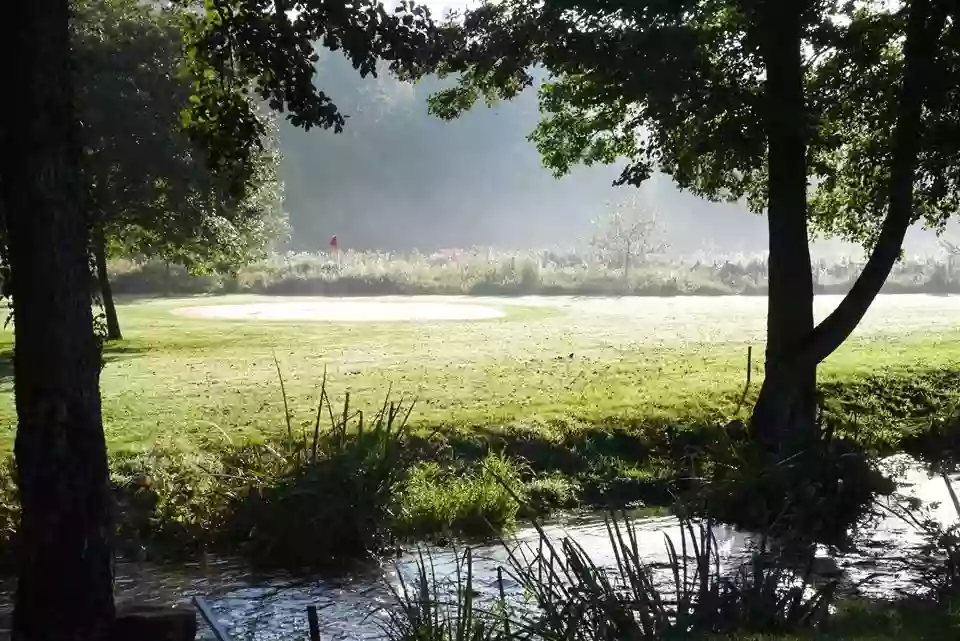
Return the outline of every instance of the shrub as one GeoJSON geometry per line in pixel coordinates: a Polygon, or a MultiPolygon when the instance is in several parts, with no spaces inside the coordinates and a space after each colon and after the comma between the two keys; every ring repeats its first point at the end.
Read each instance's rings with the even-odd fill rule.
{"type": "Polygon", "coordinates": [[[148,555],[155,558],[195,553],[217,544],[216,534],[221,532],[226,520],[228,501],[235,495],[240,477],[224,468],[223,451],[211,445],[203,451],[187,452],[181,449],[155,448],[140,453],[121,452],[114,455],[111,462],[112,478],[118,503],[118,539],[121,555],[137,557],[148,555]]]}
{"type": "Polygon", "coordinates": [[[386,401],[372,421],[366,422],[362,412],[349,413],[349,395],[339,416],[335,414],[323,385],[312,438],[294,436],[288,422],[288,436],[274,453],[281,465],[266,476],[250,476],[242,492],[232,504],[226,529],[244,552],[256,561],[290,567],[326,567],[378,553],[388,545],[397,491],[406,478],[410,462],[404,441],[410,409],[386,401]],[[331,422],[329,431],[320,432],[321,416],[325,411],[331,422]]]}
{"type": "Polygon", "coordinates": [[[852,440],[836,437],[832,429],[825,429],[821,424],[819,439],[809,446],[788,456],[775,458],[754,440],[731,441],[700,458],[704,461],[700,474],[703,482],[687,488],[686,496],[692,499],[697,511],[743,530],[761,534],[787,548],[803,551],[815,543],[845,549],[850,547],[852,530],[872,513],[876,496],[892,494],[895,484],[882,473],[868,455],[852,440]]]}
{"type": "MultiPolygon", "coordinates": [[[[476,249],[425,255],[415,251],[404,254],[346,251],[337,259],[325,253],[292,253],[272,256],[251,266],[237,266],[235,274],[195,276],[178,266],[155,261],[114,261],[110,267],[117,293],[220,293],[246,291],[255,293],[333,295],[444,294],[516,295],[521,294],[616,295],[629,294],[650,296],[765,294],[767,275],[766,259],[753,257],[716,257],[710,262],[660,259],[635,266],[626,283],[621,269],[609,267],[592,256],[546,252],[498,252],[476,249]]],[[[960,293],[960,279],[954,278],[943,259],[912,259],[896,264],[886,284],[886,292],[960,293]]],[[[817,266],[817,293],[845,293],[859,275],[863,265],[843,259],[830,265],[822,260],[817,266]]]]}
{"type": "Polygon", "coordinates": [[[520,505],[518,498],[526,493],[515,461],[498,454],[491,454],[486,457],[476,469],[444,468],[433,462],[422,463],[413,468],[403,493],[399,530],[405,534],[419,536],[438,533],[476,537],[494,534],[515,524],[520,505]]]}

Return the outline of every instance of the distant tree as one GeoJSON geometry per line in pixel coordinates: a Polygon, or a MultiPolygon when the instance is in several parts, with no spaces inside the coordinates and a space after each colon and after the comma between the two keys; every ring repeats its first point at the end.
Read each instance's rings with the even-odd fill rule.
{"type": "Polygon", "coordinates": [[[4,73],[8,89],[0,115],[0,206],[3,255],[9,262],[9,287],[15,316],[14,393],[18,421],[15,444],[16,476],[21,507],[17,551],[18,575],[11,638],[24,641],[107,641],[114,616],[112,522],[113,507],[99,393],[100,354],[93,327],[88,259],[89,222],[80,165],[80,147],[72,67],[69,0],[33,0],[6,4],[0,27],[0,53],[9,63],[4,73]]]}
{"type": "Polygon", "coordinates": [[[668,2],[610,0],[487,1],[441,31],[442,55],[421,71],[457,74],[458,85],[437,95],[431,109],[443,118],[454,118],[480,100],[511,99],[532,83],[531,69],[541,66],[553,74],[540,93],[543,119],[532,136],[546,164],[560,176],[576,165],[627,161],[619,183],[638,185],[657,169],[671,176],[679,186],[716,201],[746,199],[756,211],[766,211],[769,234],[769,278],[766,373],[752,420],[753,431],[773,449],[815,437],[816,369],[857,327],[897,260],[907,228],[919,218],[937,227],[957,209],[960,192],[960,155],[954,141],[960,124],[960,94],[952,90],[960,79],[960,26],[957,5],[947,0],[909,0],[897,3],[849,2],[838,0],[679,0],[668,2]],[[840,305],[818,325],[814,325],[810,232],[816,230],[865,242],[873,251],[859,279],[840,305]]]}
{"type": "Polygon", "coordinates": [[[668,247],[661,239],[662,232],[655,211],[643,205],[637,197],[616,205],[604,216],[594,221],[595,233],[591,241],[592,246],[602,259],[624,270],[624,280],[628,282],[630,270],[635,262],[644,262],[649,255],[662,252],[668,247]]]}
{"type": "MultiPolygon", "coordinates": [[[[184,70],[183,44],[180,29],[184,16],[173,8],[144,5],[136,0],[75,0],[73,30],[77,64],[78,106],[82,126],[83,170],[96,223],[93,227],[93,247],[107,323],[107,338],[116,339],[122,337],[106,270],[109,255],[157,258],[198,271],[240,266],[259,257],[285,229],[275,123],[265,114],[253,114],[260,119],[263,138],[248,159],[243,182],[234,182],[208,169],[203,151],[197,148],[182,129],[181,112],[188,106],[195,82],[184,70]]],[[[239,89],[238,98],[250,101],[239,89]]]]}

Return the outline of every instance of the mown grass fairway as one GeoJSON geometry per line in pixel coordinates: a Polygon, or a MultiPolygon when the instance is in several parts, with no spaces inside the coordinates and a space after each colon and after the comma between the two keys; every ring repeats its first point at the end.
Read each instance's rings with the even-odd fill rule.
{"type": "MultiPolygon", "coordinates": [[[[753,345],[755,370],[761,370],[765,298],[634,298],[616,299],[528,298],[506,299],[442,298],[449,304],[480,304],[505,311],[503,318],[467,321],[336,322],[233,320],[191,317],[176,312],[187,306],[302,300],[241,296],[211,298],[123,301],[120,314],[126,340],[109,346],[101,381],[105,425],[112,448],[165,444],[189,448],[209,439],[256,437],[286,430],[274,354],[282,371],[295,427],[313,424],[319,386],[326,370],[329,389],[338,395],[350,390],[353,407],[374,409],[392,385],[392,396],[418,399],[413,421],[420,428],[469,429],[524,424],[545,433],[565,424],[659,423],[702,424],[731,416],[739,404],[745,380],[747,345],[753,345]]],[[[955,369],[960,362],[960,297],[881,296],[852,340],[821,368],[824,382],[856,382],[880,375],[918,381],[927,372],[955,369]]],[[[9,364],[2,382],[0,445],[10,448],[15,424],[9,364]]],[[[819,300],[821,316],[836,303],[836,297],[819,300]]],[[[12,348],[12,334],[2,334],[3,347],[12,348]]],[[[411,301],[385,298],[368,302],[411,301]]]]}

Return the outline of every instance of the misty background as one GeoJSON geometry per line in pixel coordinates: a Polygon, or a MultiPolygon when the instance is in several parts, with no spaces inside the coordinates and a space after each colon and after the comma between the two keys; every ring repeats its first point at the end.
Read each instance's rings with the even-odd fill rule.
{"type": "MultiPolygon", "coordinates": [[[[343,134],[313,129],[307,133],[282,121],[280,132],[287,209],[293,230],[288,249],[308,251],[326,249],[330,236],[336,234],[343,249],[398,251],[489,246],[507,249],[536,249],[581,247],[591,236],[591,221],[605,213],[611,203],[628,199],[639,192],[642,203],[656,210],[672,255],[756,253],[766,251],[766,220],[737,204],[713,203],[678,190],[668,176],[656,175],[640,188],[611,186],[621,169],[617,166],[579,167],[563,179],[556,179],[541,164],[536,147],[526,139],[539,119],[536,90],[527,90],[517,100],[488,109],[481,104],[454,122],[443,122],[427,113],[426,97],[450,82],[432,78],[415,85],[399,82],[387,74],[361,79],[344,58],[323,50],[316,81],[348,118],[343,134]]],[[[905,247],[906,255],[927,255],[940,253],[936,235],[918,228],[910,231],[905,247]]],[[[814,253],[820,256],[863,256],[862,249],[834,240],[816,243],[814,253]]]]}

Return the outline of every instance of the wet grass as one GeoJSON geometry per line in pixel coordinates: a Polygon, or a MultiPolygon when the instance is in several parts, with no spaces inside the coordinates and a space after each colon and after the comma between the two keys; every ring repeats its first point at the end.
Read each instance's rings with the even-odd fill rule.
{"type": "MultiPolygon", "coordinates": [[[[339,403],[349,390],[352,408],[374,415],[389,388],[394,399],[417,399],[404,448],[413,462],[391,500],[387,537],[477,534],[508,527],[531,513],[581,506],[669,505],[685,458],[713,446],[721,437],[720,425],[747,409],[762,374],[763,302],[757,299],[561,299],[469,300],[503,308],[506,317],[483,321],[324,323],[235,321],[188,318],[172,313],[180,306],[246,302],[255,297],[201,298],[186,300],[128,300],[120,305],[125,341],[109,345],[102,377],[104,421],[116,469],[131,479],[150,478],[158,506],[147,517],[144,536],[154,536],[169,524],[174,548],[185,540],[202,546],[205,534],[219,527],[215,509],[224,489],[210,469],[224,473],[223,457],[245,447],[261,447],[257,460],[288,433],[312,433],[324,372],[329,395],[339,403]],[[525,500],[524,507],[510,500],[486,470],[491,461],[502,461],[525,500]],[[744,396],[747,347],[756,345],[752,386],[744,396]],[[284,378],[286,405],[277,378],[278,363],[284,378]]],[[[902,437],[948,411],[960,393],[960,303],[953,298],[883,297],[854,338],[822,367],[827,411],[844,432],[878,451],[896,449],[902,437]]],[[[10,376],[0,376],[0,453],[11,450],[15,421],[10,376]]],[[[3,332],[0,347],[8,356],[13,337],[3,332]]]]}
{"type": "MultiPolygon", "coordinates": [[[[102,381],[105,426],[112,448],[137,448],[158,443],[192,449],[211,439],[265,438],[277,434],[285,422],[273,355],[285,374],[291,413],[297,424],[310,424],[324,370],[332,397],[350,391],[357,402],[374,407],[389,386],[395,398],[417,398],[413,429],[423,436],[438,431],[452,439],[468,440],[487,432],[513,439],[558,442],[597,430],[607,433],[664,426],[680,429],[714,424],[735,414],[742,398],[748,344],[757,346],[755,381],[761,376],[762,301],[745,306],[736,299],[707,299],[698,310],[685,301],[644,313],[632,303],[570,302],[560,305],[526,304],[497,302],[508,314],[501,320],[467,322],[330,324],[207,320],[181,317],[170,313],[185,301],[139,301],[120,306],[126,341],[109,346],[102,381]]],[[[824,364],[822,377],[832,409],[860,417],[864,437],[886,439],[904,423],[889,420],[926,414],[960,386],[951,375],[960,359],[960,305],[944,303],[940,308],[904,310],[892,305],[869,318],[864,331],[824,364]]],[[[0,448],[10,448],[15,420],[9,376],[0,381],[0,448]]],[[[190,304],[248,301],[240,296],[232,299],[194,299],[190,304]]],[[[0,349],[10,350],[11,335],[0,334],[0,349]]]]}

